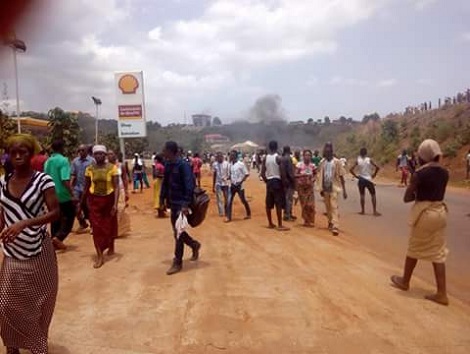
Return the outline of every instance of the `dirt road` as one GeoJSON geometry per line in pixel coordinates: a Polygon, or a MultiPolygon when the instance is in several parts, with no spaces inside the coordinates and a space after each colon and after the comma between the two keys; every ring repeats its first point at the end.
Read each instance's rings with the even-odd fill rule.
{"type": "MultiPolygon", "coordinates": [[[[214,203],[205,225],[190,232],[203,243],[200,260],[195,263],[185,262],[183,272],[172,276],[164,274],[171,262],[173,245],[169,221],[156,219],[152,210],[149,191],[133,196],[130,209],[134,231],[130,236],[117,240],[117,255],[100,269],[92,269],[93,246],[90,235],[72,235],[68,241],[69,251],[59,255],[60,271],[59,299],[51,328],[51,352],[59,354],[109,353],[116,354],[147,353],[260,353],[303,353],[354,354],[381,353],[440,354],[445,353],[466,354],[470,352],[470,307],[456,296],[451,296],[451,306],[443,307],[423,299],[423,295],[434,291],[434,284],[417,278],[407,294],[391,287],[388,280],[390,275],[400,271],[401,263],[392,262],[377,250],[369,248],[349,231],[341,237],[333,238],[325,229],[327,222],[320,216],[315,229],[307,230],[294,223],[290,232],[282,233],[266,229],[263,201],[264,187],[255,177],[247,182],[247,192],[253,211],[253,220],[244,221],[241,205],[237,200],[234,210],[234,223],[226,224],[217,216],[214,203]]],[[[356,223],[344,208],[344,228],[356,223]]],[[[351,191],[350,209],[354,206],[353,189],[351,191]]]]}

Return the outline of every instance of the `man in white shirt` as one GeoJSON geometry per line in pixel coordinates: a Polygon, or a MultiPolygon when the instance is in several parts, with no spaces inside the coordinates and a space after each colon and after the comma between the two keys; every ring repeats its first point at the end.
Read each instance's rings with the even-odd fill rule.
{"type": "Polygon", "coordinates": [[[373,208],[373,216],[382,216],[377,210],[377,205],[375,185],[372,181],[377,175],[380,169],[374,162],[371,158],[367,156],[367,149],[361,147],[360,154],[355,163],[350,170],[350,172],[354,177],[358,179],[358,186],[360,195],[361,215],[365,215],[365,190],[367,189],[371,196],[373,208]],[[355,169],[358,169],[359,173],[357,175],[355,169]],[[374,169],[374,172],[371,170],[374,169]]]}
{"type": "Polygon", "coordinates": [[[230,191],[229,190],[230,168],[229,164],[224,158],[223,152],[218,152],[216,156],[216,161],[212,164],[213,176],[213,191],[216,195],[219,216],[223,217],[226,214],[229,196],[230,191]]]}
{"type": "Polygon", "coordinates": [[[245,192],[243,184],[249,176],[249,172],[244,162],[238,160],[237,151],[233,150],[230,154],[230,181],[231,183],[229,200],[227,210],[227,217],[226,222],[230,222],[232,219],[232,207],[235,196],[237,193],[239,196],[241,201],[245,208],[246,214],[245,220],[250,219],[251,217],[251,210],[245,196],[245,192]]]}

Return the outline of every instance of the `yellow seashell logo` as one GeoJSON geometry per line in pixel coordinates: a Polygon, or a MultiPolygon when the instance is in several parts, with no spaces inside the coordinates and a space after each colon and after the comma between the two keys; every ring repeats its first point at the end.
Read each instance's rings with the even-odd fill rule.
{"type": "Polygon", "coordinates": [[[135,94],[138,87],[139,87],[139,83],[136,77],[130,74],[126,74],[121,77],[118,83],[118,85],[121,90],[123,94],[135,94]]]}

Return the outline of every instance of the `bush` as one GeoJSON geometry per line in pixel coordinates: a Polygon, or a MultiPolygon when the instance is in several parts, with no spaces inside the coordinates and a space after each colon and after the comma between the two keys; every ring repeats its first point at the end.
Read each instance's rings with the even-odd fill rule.
{"type": "Polygon", "coordinates": [[[443,142],[447,140],[453,134],[454,130],[453,126],[450,124],[446,122],[441,122],[437,124],[435,136],[438,142],[443,142]]]}
{"type": "Polygon", "coordinates": [[[456,157],[458,152],[462,146],[460,143],[454,140],[445,145],[443,152],[444,157],[452,158],[456,157]]]}

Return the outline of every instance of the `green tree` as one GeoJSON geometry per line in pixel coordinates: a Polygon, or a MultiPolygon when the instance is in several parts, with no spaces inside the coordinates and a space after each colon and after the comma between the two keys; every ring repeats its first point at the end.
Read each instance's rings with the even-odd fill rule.
{"type": "Polygon", "coordinates": [[[213,126],[221,126],[222,124],[222,122],[220,118],[216,116],[216,117],[213,118],[212,123],[213,126]]]}
{"type": "Polygon", "coordinates": [[[50,128],[50,133],[48,143],[51,143],[56,140],[63,140],[65,145],[64,152],[65,156],[72,157],[76,154],[76,149],[80,142],[80,133],[81,131],[76,114],[63,111],[61,108],[57,107],[48,111],[48,117],[49,121],[48,124],[50,128]]]}
{"type": "Polygon", "coordinates": [[[369,114],[364,116],[362,120],[362,124],[363,122],[364,124],[370,121],[374,121],[375,122],[380,121],[380,116],[376,111],[375,113],[369,114]]]}
{"type": "Polygon", "coordinates": [[[331,120],[329,116],[325,116],[324,119],[324,123],[325,125],[329,125],[331,124],[331,120]]]}
{"type": "Polygon", "coordinates": [[[4,148],[5,146],[6,140],[7,140],[9,136],[16,132],[16,126],[14,120],[9,117],[0,110],[0,148],[4,148]]]}
{"type": "Polygon", "coordinates": [[[140,154],[144,152],[148,148],[149,144],[148,139],[146,138],[131,138],[125,140],[125,148],[127,156],[127,157],[131,157],[136,153],[140,154]]]}
{"type": "Polygon", "coordinates": [[[117,134],[111,133],[107,133],[109,134],[101,135],[99,137],[99,143],[104,145],[106,146],[108,150],[113,150],[117,154],[120,150],[119,140],[117,134]]]}
{"type": "Polygon", "coordinates": [[[343,116],[342,115],[339,119],[340,123],[343,125],[345,125],[347,122],[347,118],[343,116]]]}
{"type": "Polygon", "coordinates": [[[382,125],[382,131],[381,135],[383,140],[387,143],[397,142],[399,137],[399,131],[397,122],[389,119],[390,120],[385,120],[383,124],[382,125]]]}

